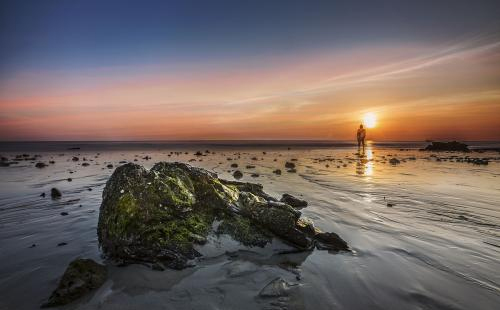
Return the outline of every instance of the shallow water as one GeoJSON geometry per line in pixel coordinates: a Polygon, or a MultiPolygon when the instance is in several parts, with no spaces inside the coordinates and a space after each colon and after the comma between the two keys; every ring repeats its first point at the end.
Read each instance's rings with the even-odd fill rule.
{"type": "Polygon", "coordinates": [[[135,161],[149,168],[158,161],[182,161],[217,172],[221,178],[233,179],[231,164],[238,162],[244,181],[263,183],[265,191],[278,198],[284,193],[302,196],[310,205],[301,211],[323,230],[336,232],[348,242],[354,252],[336,254],[320,251],[278,255],[287,246],[276,240],[265,248],[246,248],[226,237],[211,237],[210,242],[198,250],[205,254],[195,267],[179,271],[155,271],[140,265],[121,267],[109,265],[109,280],[96,292],[62,309],[406,309],[497,309],[500,301],[500,156],[498,152],[460,154],[444,153],[432,158],[430,153],[418,152],[419,145],[398,143],[368,146],[365,157],[360,157],[351,145],[326,146],[312,143],[291,146],[267,143],[247,145],[220,145],[139,143],[135,144],[5,144],[0,147],[0,154],[10,159],[19,153],[40,154],[36,161],[22,161],[18,164],[0,168],[0,309],[36,309],[50,295],[70,260],[79,257],[103,261],[98,245],[96,230],[102,191],[113,169],[105,168],[107,164],[120,165],[120,161],[135,161]],[[288,297],[265,299],[257,297],[260,290],[273,279],[280,276],[292,284],[288,297]],[[450,156],[490,157],[487,167],[458,161],[450,156]],[[297,173],[286,173],[284,162],[296,159],[297,173]],[[50,198],[51,187],[56,187],[64,193],[60,200],[55,201],[50,198]],[[33,167],[37,161],[56,161],[43,169],[33,167]],[[196,150],[211,150],[200,158],[193,155],[196,150]],[[391,165],[388,160],[394,156],[403,161],[397,165],[391,165]],[[284,171],[280,177],[272,173],[276,167],[284,171]],[[90,166],[81,166],[85,156],[90,166]],[[72,156],[78,156],[80,161],[71,161],[72,156]],[[82,149],[67,150],[72,145],[82,149]],[[245,169],[246,164],[256,168],[245,169]],[[39,197],[43,191],[48,197],[39,197]]]}

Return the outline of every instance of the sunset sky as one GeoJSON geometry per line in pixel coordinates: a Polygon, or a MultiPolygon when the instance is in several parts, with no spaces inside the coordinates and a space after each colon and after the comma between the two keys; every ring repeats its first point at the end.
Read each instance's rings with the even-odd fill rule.
{"type": "Polygon", "coordinates": [[[201,139],[353,139],[365,112],[375,113],[378,125],[368,131],[368,138],[378,140],[423,140],[427,139],[500,140],[500,1],[490,1],[215,1],[0,1],[0,140],[144,140],[201,139]]]}

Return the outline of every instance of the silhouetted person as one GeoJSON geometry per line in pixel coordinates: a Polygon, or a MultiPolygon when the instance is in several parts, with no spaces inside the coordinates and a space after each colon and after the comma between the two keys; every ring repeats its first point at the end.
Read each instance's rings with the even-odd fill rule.
{"type": "Polygon", "coordinates": [[[358,148],[358,152],[361,145],[362,145],[363,149],[363,153],[365,150],[365,143],[366,131],[363,126],[362,123],[357,131],[357,136],[358,148]]]}

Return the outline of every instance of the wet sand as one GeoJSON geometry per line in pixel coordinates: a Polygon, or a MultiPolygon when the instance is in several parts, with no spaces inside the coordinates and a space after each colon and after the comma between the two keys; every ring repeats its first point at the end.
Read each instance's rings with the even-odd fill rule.
{"type": "Polygon", "coordinates": [[[288,246],[276,240],[265,248],[247,248],[228,238],[212,236],[207,244],[198,250],[204,254],[195,267],[179,271],[155,271],[140,265],[121,267],[109,265],[109,280],[92,294],[61,309],[417,309],[497,309],[500,299],[500,154],[495,151],[463,153],[431,153],[418,151],[419,145],[370,145],[362,157],[353,146],[293,145],[289,150],[287,145],[157,145],[153,143],[128,145],[80,145],[76,144],[23,145],[24,149],[12,150],[12,145],[0,147],[0,154],[10,160],[23,153],[42,155],[34,160],[19,160],[18,164],[0,168],[0,309],[36,309],[50,294],[70,261],[79,257],[105,262],[98,247],[96,230],[102,191],[115,166],[131,161],[150,167],[158,161],[182,161],[216,172],[221,178],[232,179],[235,169],[244,173],[241,180],[263,184],[265,191],[277,198],[287,192],[308,201],[310,205],[301,211],[324,231],[334,231],[349,243],[354,253],[331,254],[326,251],[280,254],[288,246]],[[259,298],[259,292],[271,281],[280,276],[291,284],[287,297],[259,298]],[[465,157],[489,159],[488,165],[477,165],[463,161],[465,157]],[[63,192],[60,200],[52,200],[49,193],[53,186],[63,192]],[[285,162],[294,162],[297,172],[287,172],[285,162]],[[37,162],[47,163],[45,168],[35,168],[37,162]],[[391,158],[398,158],[400,164],[390,164],[391,158]],[[281,175],[272,172],[280,168],[281,175]]]}

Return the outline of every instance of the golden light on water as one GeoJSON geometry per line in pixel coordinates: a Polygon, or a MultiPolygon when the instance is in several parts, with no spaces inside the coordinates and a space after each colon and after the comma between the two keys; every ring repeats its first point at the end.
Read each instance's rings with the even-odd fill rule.
{"type": "Polygon", "coordinates": [[[363,117],[363,125],[367,128],[373,128],[376,126],[377,122],[376,114],[372,112],[367,112],[369,113],[365,113],[363,117]]]}

